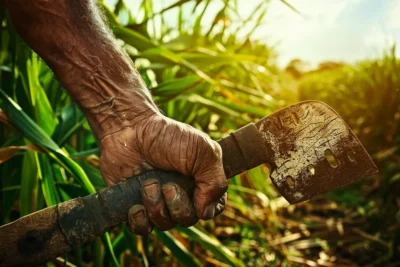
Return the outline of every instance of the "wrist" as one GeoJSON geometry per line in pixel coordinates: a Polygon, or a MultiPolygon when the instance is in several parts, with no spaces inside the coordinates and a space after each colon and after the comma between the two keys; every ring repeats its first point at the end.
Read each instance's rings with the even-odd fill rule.
{"type": "Polygon", "coordinates": [[[103,139],[107,136],[118,132],[128,127],[134,127],[143,121],[156,115],[161,114],[154,104],[153,102],[149,102],[140,97],[134,97],[130,99],[124,99],[120,97],[112,97],[106,104],[102,103],[98,104],[100,106],[104,106],[100,109],[96,108],[88,109],[82,108],[83,111],[88,121],[97,140],[101,141],[103,139]]]}
{"type": "Polygon", "coordinates": [[[160,112],[152,99],[150,93],[130,59],[124,56],[121,52],[117,51],[122,54],[106,60],[104,57],[97,57],[91,60],[87,60],[75,57],[71,57],[62,61],[62,66],[53,66],[53,68],[74,101],[78,104],[88,120],[96,138],[100,140],[105,136],[116,132],[126,127],[135,125],[139,120],[160,112]],[[78,66],[77,62],[86,62],[85,67],[78,66]],[[100,60],[96,65],[94,60],[100,60]]]}

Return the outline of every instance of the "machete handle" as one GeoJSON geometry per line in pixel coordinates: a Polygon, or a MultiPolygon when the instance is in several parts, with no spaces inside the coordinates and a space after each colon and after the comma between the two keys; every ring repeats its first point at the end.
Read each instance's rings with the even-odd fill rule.
{"type": "MultiPolygon", "coordinates": [[[[141,184],[148,179],[157,179],[161,185],[170,182],[176,183],[187,192],[189,196],[193,196],[195,185],[193,178],[171,171],[155,170],[138,175],[121,183],[101,189],[95,194],[70,200],[23,217],[11,223],[0,227],[0,266],[12,266],[45,262],[74,248],[79,246],[114,227],[126,221],[130,207],[136,204],[141,204],[140,192],[141,184]]],[[[230,177],[257,166],[265,162],[265,151],[262,138],[255,124],[251,123],[218,141],[222,149],[224,170],[227,177],[230,177]]]]}
{"type": "Polygon", "coordinates": [[[134,205],[142,203],[140,192],[142,183],[149,179],[155,179],[162,185],[169,182],[173,182],[177,184],[187,192],[189,196],[193,196],[195,184],[192,178],[183,175],[177,172],[169,172],[156,170],[147,172],[136,176],[121,183],[101,189],[97,193],[58,204],[58,222],[69,244],[73,247],[77,247],[114,227],[127,222],[129,209],[134,205]]]}

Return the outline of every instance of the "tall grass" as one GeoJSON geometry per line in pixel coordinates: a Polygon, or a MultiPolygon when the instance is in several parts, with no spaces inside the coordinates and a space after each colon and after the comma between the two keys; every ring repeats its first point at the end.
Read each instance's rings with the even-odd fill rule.
{"type": "Polygon", "coordinates": [[[342,250],[347,253],[346,258],[360,265],[372,265],[388,266],[390,261],[394,267],[400,263],[400,236],[399,223],[396,219],[396,214],[400,209],[400,166],[399,162],[400,130],[400,60],[396,58],[396,47],[389,48],[378,60],[366,60],[353,65],[339,65],[331,69],[318,71],[305,75],[301,80],[299,88],[300,100],[315,99],[323,101],[329,104],[337,110],[351,127],[371,154],[379,169],[379,174],[364,180],[351,187],[331,193],[331,198],[346,215],[343,219],[349,220],[349,214],[353,215],[357,223],[353,226],[361,237],[356,238],[350,237],[348,241],[342,238],[338,239],[342,244],[342,250]]]}
{"type": "MultiPolygon", "coordinates": [[[[156,102],[167,116],[189,124],[208,133],[214,138],[219,138],[233,130],[272,111],[277,105],[274,97],[269,94],[269,86],[276,75],[273,52],[269,47],[251,40],[252,29],[245,33],[246,39],[236,39],[236,33],[224,22],[237,19],[237,5],[230,1],[221,1],[222,7],[212,23],[203,28],[202,19],[211,1],[180,1],[156,14],[153,10],[152,1],[143,1],[139,10],[143,15],[140,21],[135,20],[123,1],[118,1],[114,7],[103,5],[103,12],[113,32],[123,47],[135,62],[144,80],[151,90],[156,102]],[[193,18],[177,17],[179,28],[170,29],[160,20],[168,10],[174,9],[180,12],[189,2],[194,3],[192,12],[195,23],[189,23],[193,18]]],[[[1,117],[5,123],[1,125],[0,137],[1,209],[0,224],[6,223],[19,217],[66,200],[91,193],[105,186],[98,168],[98,152],[96,143],[85,118],[63,89],[45,63],[20,40],[13,29],[6,12],[2,9],[2,23],[0,48],[1,82],[1,117]]],[[[215,238],[216,222],[207,222],[188,229],[177,229],[166,233],[155,231],[149,237],[139,238],[129,233],[123,225],[100,238],[78,249],[70,255],[63,255],[57,261],[69,261],[80,266],[92,261],[98,266],[119,265],[128,266],[135,262],[145,265],[176,264],[200,266],[204,263],[219,265],[245,266],[245,257],[237,257],[237,247],[229,243],[223,244],[215,238]]],[[[236,189],[231,191],[231,208],[221,220],[240,211],[246,213],[253,204],[247,197],[257,195],[268,198],[259,191],[269,187],[261,170],[253,170],[256,181],[254,189],[246,191],[239,179],[235,180],[236,189]]],[[[258,15],[260,19],[264,16],[267,3],[260,1],[258,15]]],[[[256,226],[259,231],[264,231],[262,227],[256,226]]]]}
{"type": "MultiPolygon", "coordinates": [[[[264,166],[248,171],[230,182],[228,207],[225,212],[213,221],[201,222],[190,228],[179,228],[166,232],[155,231],[147,237],[136,237],[123,226],[46,265],[63,264],[105,266],[202,266],[297,266],[368,265],[395,266],[399,261],[399,228],[395,221],[395,213],[399,206],[399,183],[400,177],[398,148],[399,94],[399,63],[392,52],[379,59],[306,74],[298,80],[288,78],[275,65],[276,53],[268,46],[253,39],[252,34],[267,14],[268,2],[260,0],[251,18],[241,18],[235,1],[218,1],[220,8],[212,20],[205,22],[204,15],[212,7],[210,0],[196,1],[179,1],[156,12],[153,7],[156,1],[144,0],[137,11],[141,16],[133,15],[122,0],[118,0],[114,6],[103,6],[103,12],[114,34],[134,61],[159,106],[167,116],[192,125],[218,139],[235,129],[269,114],[285,105],[301,99],[321,99],[336,108],[356,132],[379,165],[381,172],[378,176],[296,206],[290,206],[275,190],[268,178],[269,170],[264,166]],[[165,15],[173,9],[179,13],[174,27],[165,23],[165,15]],[[190,17],[183,16],[185,10],[190,10],[190,17]]],[[[96,143],[85,118],[63,89],[51,71],[16,35],[5,12],[2,8],[0,16],[2,22],[0,48],[0,205],[0,225],[37,210],[79,196],[83,196],[105,186],[98,168],[98,151],[96,143]]]]}

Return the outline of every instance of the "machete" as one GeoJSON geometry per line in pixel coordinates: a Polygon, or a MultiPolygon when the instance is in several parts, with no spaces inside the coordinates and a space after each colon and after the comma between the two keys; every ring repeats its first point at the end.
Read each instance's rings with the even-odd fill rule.
{"type": "MultiPolygon", "coordinates": [[[[324,103],[313,101],[306,101],[290,106],[262,119],[256,123],[251,123],[217,142],[222,146],[224,171],[227,177],[231,177],[262,164],[270,164],[270,178],[277,189],[291,204],[308,200],[314,196],[346,185],[377,172],[377,168],[366,151],[352,131],[335,111],[324,103]]],[[[0,266],[13,266],[42,263],[52,259],[77,247],[118,225],[127,221],[128,210],[133,205],[141,203],[139,190],[141,183],[148,178],[158,179],[160,183],[175,182],[187,191],[192,197],[195,186],[193,179],[174,172],[155,170],[134,177],[114,186],[105,188],[92,195],[67,201],[23,217],[13,222],[0,227],[0,266]]]]}

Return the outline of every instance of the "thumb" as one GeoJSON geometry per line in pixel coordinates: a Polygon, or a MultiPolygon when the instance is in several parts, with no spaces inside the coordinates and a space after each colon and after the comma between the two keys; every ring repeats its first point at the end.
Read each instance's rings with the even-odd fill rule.
{"type": "Polygon", "coordinates": [[[214,218],[219,201],[226,191],[228,186],[228,181],[223,170],[222,159],[222,151],[218,143],[208,138],[202,138],[199,147],[196,160],[194,178],[195,178],[196,186],[194,193],[194,198],[193,200],[195,209],[197,214],[200,219],[207,220],[214,218]]]}

